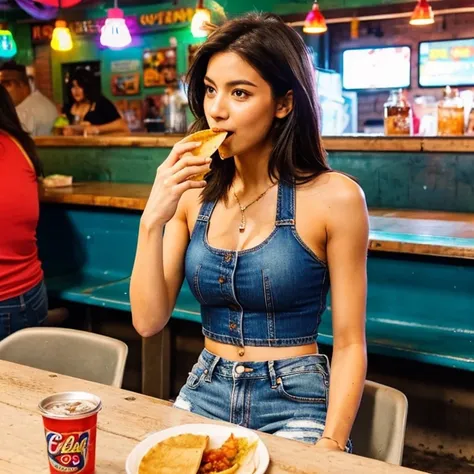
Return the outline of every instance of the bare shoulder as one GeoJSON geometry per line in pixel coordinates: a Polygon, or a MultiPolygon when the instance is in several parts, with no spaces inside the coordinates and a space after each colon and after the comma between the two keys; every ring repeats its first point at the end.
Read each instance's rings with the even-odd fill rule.
{"type": "Polygon", "coordinates": [[[357,182],[348,176],[337,172],[329,172],[320,175],[309,182],[300,187],[300,192],[303,198],[311,198],[314,203],[317,202],[327,209],[332,209],[349,206],[359,206],[366,207],[364,192],[357,182]]]}
{"type": "Polygon", "coordinates": [[[357,182],[348,176],[336,172],[328,173],[326,187],[326,191],[324,194],[324,202],[326,206],[326,224],[330,235],[351,236],[351,239],[358,235],[365,238],[368,231],[368,211],[364,192],[357,182]]]}
{"type": "Polygon", "coordinates": [[[348,235],[357,229],[365,232],[368,227],[368,212],[364,193],[361,187],[350,177],[338,172],[329,172],[320,175],[299,188],[298,203],[301,207],[302,215],[309,217],[309,222],[320,223],[329,234],[342,233],[348,235]]]}
{"type": "Polygon", "coordinates": [[[365,195],[361,187],[355,180],[348,176],[337,172],[327,173],[327,179],[325,197],[327,201],[328,205],[336,207],[345,206],[366,207],[365,195]]]}

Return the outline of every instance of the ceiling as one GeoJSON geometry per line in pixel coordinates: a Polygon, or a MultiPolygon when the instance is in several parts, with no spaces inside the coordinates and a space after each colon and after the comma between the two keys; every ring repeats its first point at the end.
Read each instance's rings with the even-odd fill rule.
{"type": "MultiPolygon", "coordinates": [[[[178,0],[120,0],[120,6],[126,6],[147,5],[165,3],[178,3],[178,0]]],[[[79,8],[92,5],[108,5],[112,6],[114,0],[82,0],[81,3],[72,8],[79,8]]],[[[21,10],[16,0],[0,0],[0,10],[21,10]]],[[[27,3],[37,7],[41,9],[41,3],[30,0],[23,0],[18,3],[27,3]]]]}

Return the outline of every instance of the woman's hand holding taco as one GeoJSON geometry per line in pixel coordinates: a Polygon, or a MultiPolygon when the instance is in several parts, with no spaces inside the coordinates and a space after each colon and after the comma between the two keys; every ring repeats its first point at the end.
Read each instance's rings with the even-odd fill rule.
{"type": "Polygon", "coordinates": [[[146,206],[142,216],[142,221],[148,227],[163,226],[174,216],[180,199],[184,192],[190,189],[197,188],[202,188],[206,185],[206,181],[202,180],[197,181],[190,178],[196,175],[204,174],[209,171],[210,167],[211,158],[206,156],[193,156],[192,151],[198,148],[202,144],[199,142],[190,142],[184,143],[180,142],[176,143],[168,157],[158,168],[153,187],[146,206]]]}

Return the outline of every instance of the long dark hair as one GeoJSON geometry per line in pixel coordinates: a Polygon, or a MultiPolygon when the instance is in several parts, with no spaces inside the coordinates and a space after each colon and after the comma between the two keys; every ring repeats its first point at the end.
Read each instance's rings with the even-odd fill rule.
{"type": "Polygon", "coordinates": [[[30,159],[34,167],[37,176],[42,176],[43,172],[41,163],[37,153],[36,146],[33,140],[27,132],[23,130],[11,97],[4,87],[0,83],[0,109],[2,112],[0,115],[0,130],[6,132],[17,140],[24,150],[30,159]]]}
{"type": "Polygon", "coordinates": [[[94,76],[92,72],[86,69],[82,68],[78,68],[70,75],[68,85],[69,99],[69,103],[72,105],[75,101],[72,95],[71,90],[73,86],[73,81],[76,81],[79,86],[83,89],[85,98],[92,103],[97,101],[101,95],[101,91],[96,82],[94,76]]]}
{"type": "MultiPolygon", "coordinates": [[[[203,104],[205,93],[204,79],[210,58],[215,54],[221,52],[235,52],[257,70],[262,77],[271,87],[274,98],[282,98],[288,91],[293,90],[293,111],[283,119],[275,119],[270,132],[273,144],[268,167],[269,177],[299,184],[307,183],[320,174],[330,170],[320,134],[320,111],[316,96],[316,88],[312,64],[305,44],[297,32],[275,15],[251,13],[239,18],[228,21],[211,33],[208,39],[197,51],[187,75],[189,103],[196,120],[191,127],[190,133],[209,128],[204,112],[203,104]]],[[[203,190],[202,197],[204,201],[213,201],[226,197],[235,173],[235,164],[233,159],[221,160],[215,155],[207,178],[208,184],[203,190]]]]}

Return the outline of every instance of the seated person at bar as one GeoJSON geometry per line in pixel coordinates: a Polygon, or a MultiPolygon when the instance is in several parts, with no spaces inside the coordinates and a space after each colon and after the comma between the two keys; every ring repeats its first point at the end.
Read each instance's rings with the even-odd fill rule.
{"type": "Polygon", "coordinates": [[[39,215],[38,178],[42,173],[40,162],[32,138],[23,130],[13,103],[5,88],[0,85],[0,258],[0,340],[12,333],[23,328],[37,326],[44,324],[59,324],[67,315],[67,310],[63,307],[48,312],[48,301],[41,263],[38,257],[36,231],[39,215]]]}
{"type": "Polygon", "coordinates": [[[196,53],[188,74],[190,107],[196,119],[191,131],[216,128],[229,133],[220,149],[222,158],[191,155],[201,145],[197,142],[178,142],[157,171],[153,187],[140,222],[139,235],[130,288],[133,325],[144,338],[161,332],[171,316],[184,276],[200,305],[205,347],[173,406],[214,419],[218,419],[330,449],[351,451],[349,436],[360,404],[366,372],[365,310],[366,302],[366,262],[368,242],[368,214],[363,190],[350,178],[330,169],[322,143],[313,67],[306,46],[298,33],[274,15],[252,14],[228,21],[211,33],[196,53]],[[318,327],[325,308],[330,285],[334,342],[331,373],[327,356],[320,353],[317,343],[318,327]],[[208,171],[205,181],[188,179],[208,171]]]}
{"type": "Polygon", "coordinates": [[[16,108],[17,114],[24,129],[33,136],[50,135],[55,121],[58,115],[57,107],[53,103],[38,90],[32,91],[28,79],[25,66],[17,64],[12,60],[3,64],[0,68],[0,82],[6,89],[10,95],[16,108]]]}
{"type": "Polygon", "coordinates": [[[130,132],[125,121],[120,115],[113,103],[108,99],[102,95],[95,85],[92,73],[84,69],[79,69],[71,75],[69,82],[69,92],[70,102],[63,107],[63,112],[67,117],[71,126],[64,128],[63,135],[93,135],[118,133],[122,134],[130,132]]]}

